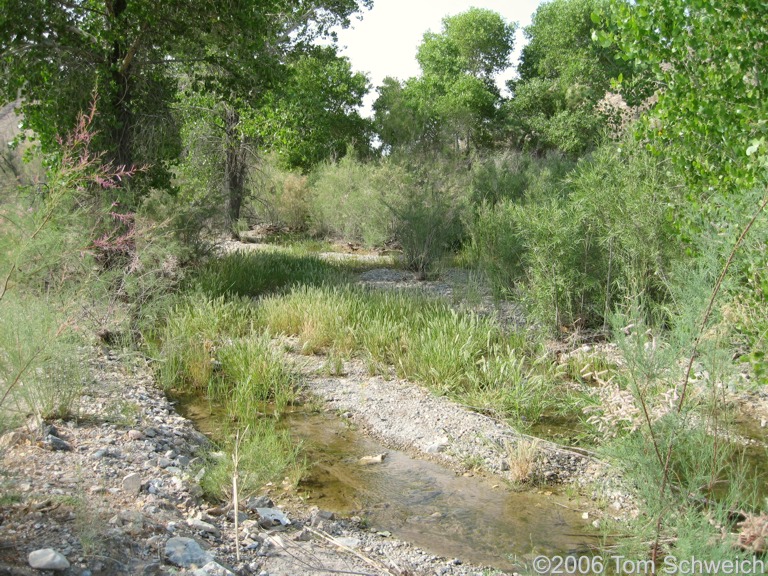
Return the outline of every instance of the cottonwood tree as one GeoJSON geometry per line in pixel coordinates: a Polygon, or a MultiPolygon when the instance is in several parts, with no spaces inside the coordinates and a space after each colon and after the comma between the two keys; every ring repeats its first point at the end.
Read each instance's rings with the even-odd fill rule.
{"type": "MultiPolygon", "coordinates": [[[[98,145],[117,165],[150,164],[151,185],[168,185],[168,166],[175,161],[181,147],[170,109],[177,92],[177,77],[184,73],[189,91],[214,93],[223,100],[256,97],[274,81],[287,50],[327,33],[336,25],[346,25],[357,10],[371,5],[371,0],[257,0],[253,1],[193,0],[0,0],[0,97],[8,102],[19,98],[26,125],[37,133],[44,150],[56,150],[56,136],[67,132],[95,94],[98,108],[98,145]]],[[[238,122],[236,113],[228,118],[235,128],[238,122]]]]}
{"type": "Polygon", "coordinates": [[[358,109],[369,89],[368,77],[352,70],[349,60],[338,55],[335,46],[313,47],[289,57],[285,79],[266,94],[251,119],[254,131],[263,147],[275,153],[286,168],[307,171],[322,161],[341,158],[345,155],[348,146],[353,146],[362,156],[370,150],[370,122],[360,116],[358,109]]]}
{"type": "Polygon", "coordinates": [[[593,31],[596,26],[591,15],[608,8],[608,0],[554,0],[541,5],[533,16],[531,25],[523,29],[528,42],[522,51],[517,78],[507,84],[513,97],[505,104],[510,130],[509,137],[513,146],[541,153],[550,150],[558,150],[575,158],[596,145],[605,120],[596,109],[596,105],[610,88],[612,79],[622,76],[628,83],[632,75],[632,64],[616,58],[618,51],[616,46],[593,42],[593,31]]]}
{"type": "Polygon", "coordinates": [[[445,18],[440,33],[426,32],[418,49],[417,59],[422,72],[421,76],[400,82],[393,78],[387,78],[379,89],[379,97],[374,105],[375,119],[378,133],[386,148],[407,147],[435,149],[446,144],[455,149],[469,150],[488,146],[493,142],[494,128],[501,96],[495,82],[495,75],[509,67],[509,56],[513,47],[515,24],[506,22],[499,14],[485,9],[473,8],[463,13],[445,18]]]}

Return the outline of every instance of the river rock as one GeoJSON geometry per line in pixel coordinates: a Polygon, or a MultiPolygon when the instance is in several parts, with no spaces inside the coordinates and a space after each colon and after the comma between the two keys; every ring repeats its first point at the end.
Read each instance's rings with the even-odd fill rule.
{"type": "Polygon", "coordinates": [[[52,570],[56,571],[69,569],[70,565],[65,556],[58,552],[50,548],[34,550],[28,556],[28,563],[33,568],[43,570],[52,570]]]}
{"type": "Polygon", "coordinates": [[[210,562],[201,568],[196,570],[191,574],[194,576],[235,576],[234,573],[223,566],[215,562],[210,562]]]}
{"type": "Polygon", "coordinates": [[[290,519],[280,510],[276,508],[256,508],[255,511],[259,516],[260,519],[259,524],[263,527],[267,528],[279,524],[286,526],[291,524],[290,519]]]}
{"type": "Polygon", "coordinates": [[[334,542],[338,545],[344,548],[353,549],[359,548],[361,544],[361,540],[359,538],[351,537],[334,537],[334,542]]]}
{"type": "Polygon", "coordinates": [[[448,449],[449,445],[448,439],[444,438],[439,438],[427,446],[426,452],[430,454],[435,454],[444,452],[448,449]]]}
{"type": "Polygon", "coordinates": [[[383,462],[387,454],[383,453],[381,454],[373,455],[369,456],[365,456],[359,459],[358,463],[362,465],[369,465],[381,463],[383,462]]]}
{"type": "Polygon", "coordinates": [[[274,508],[274,503],[270,498],[266,496],[259,496],[257,497],[252,497],[247,500],[245,506],[247,511],[255,511],[259,508],[274,508]]]}
{"type": "Polygon", "coordinates": [[[47,449],[55,451],[71,451],[72,449],[71,445],[67,442],[52,434],[48,434],[41,443],[41,446],[47,449]]]}
{"type": "Polygon", "coordinates": [[[214,525],[204,521],[200,519],[190,519],[187,523],[192,529],[207,533],[213,534],[215,536],[220,536],[221,534],[220,530],[214,525]]]}
{"type": "Polygon", "coordinates": [[[212,556],[204,551],[194,539],[186,537],[173,537],[166,542],[165,551],[165,555],[169,562],[183,568],[188,568],[193,566],[204,566],[213,561],[212,556]]]}
{"type": "Polygon", "coordinates": [[[135,493],[139,492],[142,484],[140,475],[137,473],[131,473],[124,477],[122,483],[122,488],[124,492],[129,493],[135,493]]]}

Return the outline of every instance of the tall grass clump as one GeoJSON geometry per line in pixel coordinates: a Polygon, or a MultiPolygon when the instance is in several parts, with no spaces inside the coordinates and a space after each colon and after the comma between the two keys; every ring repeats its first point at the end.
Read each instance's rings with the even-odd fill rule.
{"type": "MultiPolygon", "coordinates": [[[[307,466],[300,445],[296,445],[286,430],[278,430],[273,420],[259,420],[241,428],[242,440],[238,448],[238,465],[237,470],[239,499],[247,498],[262,491],[268,483],[287,479],[288,483],[295,485],[306,472],[307,466]]],[[[209,457],[200,484],[205,493],[214,498],[226,499],[231,495],[232,483],[235,466],[232,458],[228,454],[233,453],[236,434],[229,433],[222,435],[229,439],[220,444],[223,452],[209,457]]]]}
{"type": "Polygon", "coordinates": [[[392,238],[394,223],[392,215],[386,208],[386,203],[394,198],[408,197],[413,178],[405,169],[392,162],[385,160],[378,164],[361,162],[348,155],[336,163],[327,163],[319,166],[311,176],[310,183],[312,190],[310,213],[311,229],[318,234],[339,237],[355,242],[360,242],[370,247],[382,245],[392,238]]]}
{"type": "Polygon", "coordinates": [[[160,383],[166,389],[175,389],[181,392],[195,392],[207,389],[214,370],[215,352],[231,339],[243,337],[249,333],[251,328],[251,308],[245,299],[208,298],[204,295],[192,293],[180,299],[168,312],[164,323],[145,337],[154,349],[152,353],[157,359],[156,372],[160,383]]]}
{"type": "Polygon", "coordinates": [[[178,394],[204,394],[212,402],[224,408],[232,421],[250,420],[254,414],[269,410],[278,416],[295,397],[296,382],[292,373],[286,368],[282,359],[270,346],[269,335],[253,332],[253,307],[247,299],[208,298],[201,294],[193,294],[182,299],[169,313],[165,324],[153,335],[158,379],[164,388],[178,394]]]}
{"type": "Polygon", "coordinates": [[[520,420],[536,421],[552,404],[552,388],[557,378],[546,378],[538,365],[527,358],[524,338],[517,334],[507,334],[493,320],[470,313],[458,313],[442,301],[424,294],[369,290],[351,286],[334,287],[301,287],[283,295],[266,297],[259,304],[256,324],[273,333],[281,333],[297,337],[301,351],[311,354],[321,352],[355,354],[365,359],[375,372],[388,373],[391,366],[399,376],[424,384],[437,393],[451,396],[483,409],[520,420]]]}
{"type": "Polygon", "coordinates": [[[279,416],[295,398],[297,384],[294,374],[288,369],[279,353],[271,349],[269,336],[252,334],[245,337],[228,341],[215,353],[218,364],[210,381],[207,392],[209,399],[225,406],[231,419],[248,422],[257,414],[265,412],[268,402],[274,415],[279,416]]]}

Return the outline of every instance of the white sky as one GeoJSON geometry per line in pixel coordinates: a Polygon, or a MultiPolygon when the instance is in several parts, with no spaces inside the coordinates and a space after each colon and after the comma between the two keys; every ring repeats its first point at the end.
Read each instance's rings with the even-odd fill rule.
{"type": "MultiPolygon", "coordinates": [[[[374,0],[373,10],[363,12],[363,21],[353,20],[351,27],[338,33],[341,54],[350,58],[354,70],[367,73],[373,88],[367,99],[363,111],[364,116],[370,113],[370,107],[376,96],[375,89],[387,75],[403,80],[419,74],[419,68],[414,56],[425,32],[429,30],[437,32],[441,31],[443,17],[460,13],[474,7],[491,9],[509,21],[519,23],[512,63],[516,61],[523,43],[522,28],[530,23],[531,16],[543,0],[374,0]]],[[[512,76],[511,70],[501,78],[500,82],[512,76]]]]}

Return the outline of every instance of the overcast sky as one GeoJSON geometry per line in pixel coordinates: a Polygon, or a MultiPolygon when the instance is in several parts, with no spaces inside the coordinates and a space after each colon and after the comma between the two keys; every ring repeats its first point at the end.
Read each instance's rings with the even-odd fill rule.
{"type": "Polygon", "coordinates": [[[402,80],[419,74],[419,67],[415,59],[416,51],[426,31],[440,32],[444,16],[458,14],[472,7],[491,9],[504,17],[507,21],[518,22],[520,26],[515,43],[516,52],[513,62],[523,42],[521,28],[530,23],[530,18],[542,0],[374,0],[373,10],[364,12],[362,21],[353,21],[351,28],[339,31],[339,44],[342,48],[341,53],[350,59],[354,70],[367,73],[374,89],[370,95],[363,113],[367,114],[376,95],[375,90],[386,76],[393,76],[402,80]]]}

